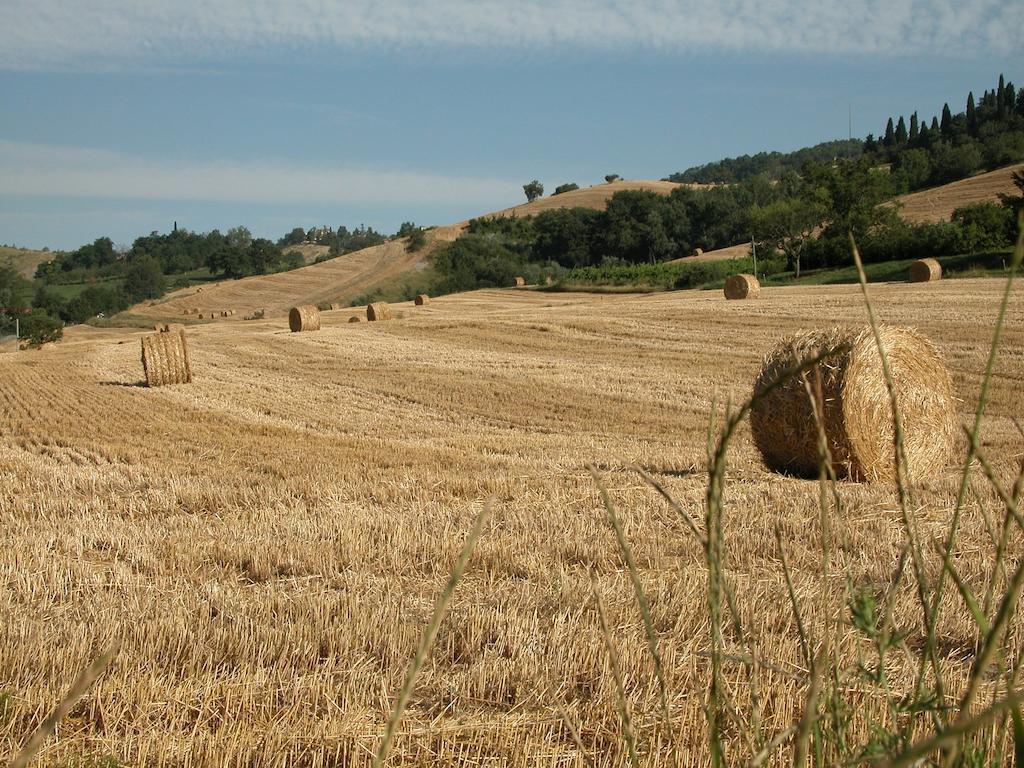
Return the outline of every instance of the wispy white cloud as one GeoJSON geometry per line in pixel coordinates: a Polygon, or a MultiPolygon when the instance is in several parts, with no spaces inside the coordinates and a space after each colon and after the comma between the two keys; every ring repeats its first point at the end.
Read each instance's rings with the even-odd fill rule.
{"type": "Polygon", "coordinates": [[[384,170],[289,165],[282,163],[179,163],[149,160],[107,151],[0,140],[0,195],[151,200],[285,204],[478,204],[500,207],[519,196],[519,185],[507,180],[384,170]]]}
{"type": "Polygon", "coordinates": [[[80,65],[116,67],[138,62],[169,63],[200,59],[222,59],[236,53],[283,46],[327,46],[348,48],[451,47],[480,49],[566,46],[585,49],[741,50],[876,55],[927,54],[936,56],[1005,54],[1023,50],[1024,2],[999,0],[656,0],[433,0],[217,0],[88,0],[5,0],[0,6],[0,67],[11,69],[57,68],[80,65]]]}

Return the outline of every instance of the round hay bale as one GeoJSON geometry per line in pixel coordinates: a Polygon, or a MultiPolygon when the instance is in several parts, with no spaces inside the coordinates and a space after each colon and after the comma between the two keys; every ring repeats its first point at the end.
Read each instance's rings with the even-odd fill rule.
{"type": "Polygon", "coordinates": [[[514,278],[516,287],[520,287],[525,286],[525,279],[521,276],[517,276],[514,278]]]}
{"type": "Polygon", "coordinates": [[[321,318],[319,309],[313,305],[301,305],[290,309],[289,314],[289,327],[292,332],[311,331],[315,331],[321,329],[321,318]]]}
{"type": "Polygon", "coordinates": [[[335,311],[341,309],[341,304],[337,303],[331,303],[330,306],[330,310],[335,311]]]}
{"type": "MultiPolygon", "coordinates": [[[[754,394],[762,393],[786,371],[829,350],[839,350],[801,375],[793,377],[764,397],[751,409],[751,428],[755,443],[769,469],[801,476],[817,476],[819,469],[819,432],[805,380],[816,396],[836,477],[860,481],[891,480],[895,478],[894,427],[889,395],[872,329],[831,328],[806,332],[781,341],[765,358],[754,386],[754,394]]],[[[957,429],[955,402],[950,375],[939,352],[925,336],[910,328],[883,327],[880,332],[894,384],[904,437],[904,445],[910,477],[916,481],[944,466],[950,458],[957,429]]]]}
{"type": "Polygon", "coordinates": [[[221,317],[229,317],[230,313],[226,310],[222,310],[220,314],[221,317]]]}
{"type": "Polygon", "coordinates": [[[941,265],[935,258],[927,258],[913,262],[910,267],[908,276],[909,282],[929,282],[941,279],[942,273],[941,265]]]}
{"type": "Polygon", "coordinates": [[[739,300],[751,298],[756,298],[760,292],[760,284],[755,276],[748,274],[739,274],[730,276],[725,280],[724,293],[726,299],[735,300],[739,300]]]}
{"type": "Polygon", "coordinates": [[[147,386],[154,387],[172,384],[191,383],[192,377],[188,348],[184,330],[180,329],[146,335],[141,340],[141,357],[147,386]]]}
{"type": "Polygon", "coordinates": [[[367,322],[367,318],[363,316],[359,315],[351,315],[348,321],[350,323],[358,323],[367,322]]]}
{"type": "Polygon", "coordinates": [[[694,256],[694,257],[703,255],[704,251],[699,247],[695,247],[690,255],[694,256]]]}
{"type": "Polygon", "coordinates": [[[366,315],[368,321],[380,321],[392,319],[392,314],[390,306],[385,302],[376,302],[368,305],[366,315]]]}
{"type": "Polygon", "coordinates": [[[422,306],[427,304],[431,301],[429,295],[425,294],[418,294],[414,299],[414,304],[417,306],[422,306]]]}

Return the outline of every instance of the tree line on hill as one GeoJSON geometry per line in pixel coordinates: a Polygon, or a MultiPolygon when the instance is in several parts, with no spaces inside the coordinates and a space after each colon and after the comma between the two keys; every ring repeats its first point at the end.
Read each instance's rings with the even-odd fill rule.
{"type": "MultiPolygon", "coordinates": [[[[862,158],[826,164],[806,164],[800,175],[791,171],[775,182],[764,173],[734,185],[697,189],[679,186],[668,195],[633,190],[614,193],[604,211],[581,208],[548,209],[532,217],[490,217],[471,220],[465,233],[450,245],[434,253],[433,262],[438,278],[433,290],[440,293],[510,285],[517,274],[534,281],[560,278],[575,269],[622,271],[622,267],[656,264],[690,255],[697,247],[705,251],[755,241],[762,258],[779,260],[798,277],[801,269],[833,266],[849,261],[848,232],[857,238],[866,262],[962,253],[1009,246],[1015,236],[1020,197],[1008,195],[1002,204],[984,203],[958,209],[950,222],[914,225],[899,219],[896,206],[883,204],[895,194],[892,175],[877,168],[871,158],[862,158]]],[[[1017,183],[1024,195],[1024,175],[1017,174],[1017,183]]]]}
{"type": "MultiPolygon", "coordinates": [[[[275,242],[265,238],[255,238],[244,225],[222,232],[196,233],[180,227],[166,234],[155,232],[136,238],[129,249],[117,249],[110,237],[101,237],[75,250],[54,253],[53,259],[39,264],[32,281],[23,278],[12,266],[0,268],[0,335],[13,331],[15,317],[20,319],[29,336],[56,334],[63,323],[79,323],[100,315],[113,315],[138,302],[162,297],[167,290],[187,284],[197,273],[204,272],[207,278],[238,278],[284,271],[304,266],[304,257],[292,247],[305,242],[329,246],[329,252],[318,261],[387,241],[388,237],[363,224],[351,230],[343,225],[334,230],[329,228],[295,229],[275,242]]],[[[411,222],[405,222],[395,236],[408,238],[409,250],[415,250],[425,243],[424,231],[411,222]]]]}
{"type": "Polygon", "coordinates": [[[871,133],[862,141],[857,139],[826,142],[790,153],[768,152],[725,159],[672,174],[667,180],[685,183],[735,183],[763,173],[776,180],[790,172],[801,171],[806,164],[828,164],[836,161],[863,158],[876,165],[887,164],[891,166],[894,193],[899,194],[960,179],[980,170],[989,170],[1024,160],[1024,88],[1020,92],[1000,74],[997,86],[984,92],[977,104],[972,91],[968,94],[964,111],[954,114],[947,103],[939,116],[921,120],[915,110],[907,120],[903,115],[889,119],[882,134],[877,138],[871,133]]]}

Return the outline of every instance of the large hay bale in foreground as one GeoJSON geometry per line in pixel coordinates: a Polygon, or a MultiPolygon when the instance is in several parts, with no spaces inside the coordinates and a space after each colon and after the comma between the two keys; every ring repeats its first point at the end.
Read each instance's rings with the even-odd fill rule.
{"type": "Polygon", "coordinates": [[[759,295],[761,288],[760,284],[755,276],[748,274],[738,274],[729,276],[725,281],[724,292],[726,299],[735,300],[739,300],[751,298],[755,298],[759,295]]]}
{"type": "Polygon", "coordinates": [[[315,331],[321,329],[321,318],[319,309],[313,305],[302,305],[290,309],[289,316],[289,327],[292,332],[309,331],[315,331]]]}
{"type": "Polygon", "coordinates": [[[517,276],[514,278],[516,287],[520,287],[525,286],[525,279],[521,276],[517,276]]]}
{"type": "MultiPolygon", "coordinates": [[[[766,357],[754,386],[755,395],[763,392],[785,372],[827,350],[838,349],[836,354],[814,365],[802,376],[795,376],[764,397],[751,411],[751,428],[756,445],[769,468],[802,476],[817,476],[819,469],[819,432],[803,377],[815,394],[836,476],[859,481],[891,480],[895,478],[894,427],[890,400],[874,335],[870,328],[854,329],[835,328],[811,331],[781,341],[766,357]]],[[[950,458],[957,427],[955,404],[951,377],[939,352],[926,337],[913,329],[883,326],[880,333],[894,383],[904,437],[904,447],[911,479],[918,480],[943,467],[950,458]]]]}
{"type": "Polygon", "coordinates": [[[422,306],[427,304],[431,301],[429,295],[425,294],[418,294],[414,299],[414,304],[417,306],[422,306]]]}
{"type": "Polygon", "coordinates": [[[192,376],[186,336],[183,329],[178,329],[146,335],[141,340],[142,362],[147,385],[153,387],[171,384],[191,383],[192,376]]]}
{"type": "Polygon", "coordinates": [[[358,323],[367,322],[367,318],[361,315],[351,315],[348,321],[350,323],[358,323]]]}
{"type": "Polygon", "coordinates": [[[368,305],[366,315],[368,321],[380,321],[392,319],[392,314],[390,306],[385,302],[376,302],[368,305]]]}
{"type": "Polygon", "coordinates": [[[909,269],[908,278],[910,282],[926,282],[935,281],[941,279],[942,273],[941,265],[935,258],[927,258],[913,262],[909,269]]]}

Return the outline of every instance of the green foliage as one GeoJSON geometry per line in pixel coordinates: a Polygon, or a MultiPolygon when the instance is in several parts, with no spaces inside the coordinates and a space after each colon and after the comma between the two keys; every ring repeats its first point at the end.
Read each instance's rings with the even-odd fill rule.
{"type": "Polygon", "coordinates": [[[80,323],[99,315],[109,316],[127,309],[132,303],[131,299],[121,287],[100,284],[89,287],[67,302],[64,312],[62,316],[67,322],[80,323]]]}
{"type": "Polygon", "coordinates": [[[822,143],[809,148],[804,148],[791,153],[767,152],[724,159],[716,162],[690,168],[684,171],[670,175],[667,180],[684,183],[735,183],[761,174],[773,179],[779,179],[787,173],[799,171],[807,162],[830,163],[837,159],[850,159],[859,157],[864,150],[860,140],[839,140],[822,143]]]}
{"type": "Polygon", "coordinates": [[[1012,244],[1016,231],[1016,217],[1011,209],[994,203],[976,203],[955,210],[952,216],[952,222],[960,227],[960,251],[969,252],[1004,247],[1012,244]]]}
{"type": "Polygon", "coordinates": [[[757,243],[782,252],[786,256],[788,268],[795,270],[797,278],[800,274],[801,256],[814,231],[822,222],[826,214],[826,208],[822,201],[811,195],[800,197],[792,197],[776,201],[764,207],[756,206],[751,210],[751,228],[757,243]]]}
{"type": "Polygon", "coordinates": [[[397,238],[409,238],[405,249],[409,252],[415,252],[423,248],[426,243],[426,238],[424,230],[420,227],[416,226],[413,222],[403,222],[395,236],[397,238]]]}
{"type": "Polygon", "coordinates": [[[166,280],[158,262],[153,257],[144,257],[131,262],[125,273],[124,287],[130,298],[135,302],[161,297],[166,290],[166,280]]]}
{"type": "Polygon", "coordinates": [[[433,264],[440,276],[435,292],[440,294],[491,287],[505,287],[513,284],[515,276],[521,274],[524,261],[521,256],[488,236],[471,234],[459,237],[456,241],[433,254],[433,264]]]}
{"type": "Polygon", "coordinates": [[[32,284],[10,265],[0,265],[0,333],[5,333],[14,327],[14,318],[24,312],[31,306],[32,294],[32,284]]]}
{"type": "Polygon", "coordinates": [[[940,185],[964,178],[982,166],[983,160],[981,151],[977,143],[973,141],[968,141],[956,146],[944,142],[937,145],[931,153],[931,159],[932,171],[928,181],[932,184],[940,185]]]}
{"type": "Polygon", "coordinates": [[[20,329],[23,348],[37,348],[46,343],[59,340],[63,334],[63,323],[58,319],[44,312],[35,311],[26,314],[21,318],[20,329]]]}
{"type": "MultiPolygon", "coordinates": [[[[487,234],[518,242],[532,241],[535,236],[535,224],[539,217],[495,216],[470,219],[467,228],[467,233],[477,235],[487,234]]],[[[546,211],[539,215],[545,215],[546,211]]]]}
{"type": "Polygon", "coordinates": [[[613,183],[621,178],[619,174],[613,174],[609,174],[605,175],[604,179],[606,183],[613,183]]]}
{"type": "Polygon", "coordinates": [[[306,231],[301,227],[295,227],[279,241],[279,245],[283,246],[296,245],[300,245],[306,241],[306,231]]]}
{"type": "Polygon", "coordinates": [[[533,245],[534,257],[543,261],[555,262],[565,267],[571,267],[590,264],[596,257],[595,241],[597,230],[597,224],[601,217],[601,213],[592,209],[576,208],[563,208],[543,211],[532,220],[532,227],[535,238],[533,245]]]}
{"type": "Polygon", "coordinates": [[[558,195],[567,192],[577,190],[579,189],[579,186],[575,183],[570,182],[557,186],[554,191],[553,195],[558,195]]]}
{"type": "Polygon", "coordinates": [[[535,179],[522,186],[527,199],[529,203],[542,196],[544,189],[542,184],[537,180],[535,179]]]}

